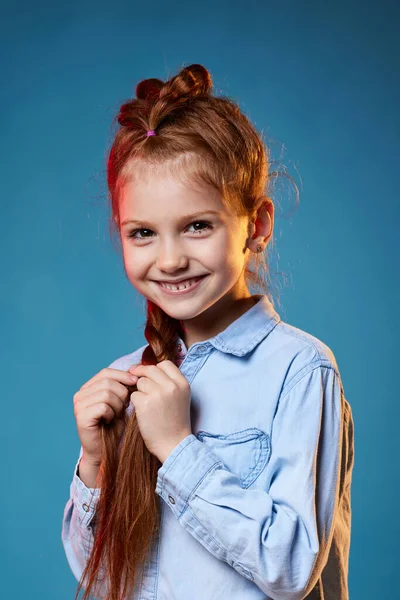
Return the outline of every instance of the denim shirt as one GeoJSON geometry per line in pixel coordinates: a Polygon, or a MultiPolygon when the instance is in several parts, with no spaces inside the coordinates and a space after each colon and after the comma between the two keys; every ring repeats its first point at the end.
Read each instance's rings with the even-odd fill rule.
{"type": "MultiPolygon", "coordinates": [[[[330,348],[316,337],[282,321],[266,294],[257,294],[258,302],[216,336],[187,348],[182,338],[177,341],[176,364],[191,386],[191,433],[176,446],[158,470],[155,492],[159,497],[161,514],[160,528],[141,577],[128,600],[299,600],[306,597],[311,600],[347,600],[351,513],[350,497],[354,452],[352,411],[344,393],[337,362],[330,348]]],[[[77,475],[82,446],[70,486],[70,497],[65,507],[62,525],[62,541],[70,568],[78,581],[92,547],[95,511],[100,489],[88,489],[77,475]]],[[[124,370],[140,361],[144,346],[114,361],[109,367],[124,370]]],[[[99,578],[96,598],[105,598],[107,584],[103,566],[99,578]]]]}

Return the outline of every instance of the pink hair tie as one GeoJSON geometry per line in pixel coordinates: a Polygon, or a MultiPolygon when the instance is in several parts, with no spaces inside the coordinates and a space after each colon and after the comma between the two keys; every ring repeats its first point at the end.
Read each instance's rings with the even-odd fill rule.
{"type": "Polygon", "coordinates": [[[147,136],[151,136],[156,135],[156,134],[155,130],[150,130],[148,131],[147,132],[147,136]]]}

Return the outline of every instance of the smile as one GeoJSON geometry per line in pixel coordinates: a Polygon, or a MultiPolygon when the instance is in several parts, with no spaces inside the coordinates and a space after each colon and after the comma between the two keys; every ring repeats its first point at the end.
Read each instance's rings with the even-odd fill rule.
{"type": "Polygon", "coordinates": [[[156,282],[161,289],[166,293],[176,295],[178,295],[190,292],[199,286],[202,280],[209,275],[205,275],[203,276],[189,279],[179,283],[175,285],[173,284],[165,283],[158,281],[156,282]]]}

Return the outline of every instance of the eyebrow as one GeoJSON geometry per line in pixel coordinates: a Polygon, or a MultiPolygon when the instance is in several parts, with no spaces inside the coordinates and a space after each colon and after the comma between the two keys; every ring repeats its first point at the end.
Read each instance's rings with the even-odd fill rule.
{"type": "MultiPolygon", "coordinates": [[[[219,215],[221,211],[211,210],[207,210],[205,211],[199,212],[187,215],[185,215],[179,218],[178,221],[186,221],[197,218],[198,217],[205,214],[214,214],[219,215]]],[[[124,221],[123,221],[121,225],[122,226],[129,224],[146,225],[150,222],[148,221],[141,221],[133,219],[128,219],[124,221]]]]}

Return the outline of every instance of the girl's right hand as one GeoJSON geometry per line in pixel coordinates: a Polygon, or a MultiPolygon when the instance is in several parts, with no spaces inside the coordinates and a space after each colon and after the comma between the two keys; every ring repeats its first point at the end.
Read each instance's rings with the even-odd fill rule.
{"type": "Polygon", "coordinates": [[[101,466],[101,449],[100,422],[102,417],[106,423],[110,423],[115,417],[117,430],[121,439],[125,426],[124,419],[125,411],[130,403],[130,397],[137,380],[132,379],[132,375],[125,371],[109,368],[104,368],[82,386],[73,398],[74,406],[74,413],[76,420],[78,433],[86,462],[93,466],[101,466]]]}

